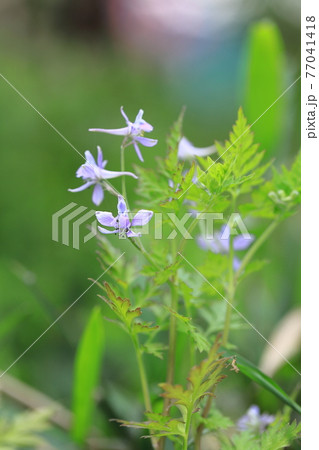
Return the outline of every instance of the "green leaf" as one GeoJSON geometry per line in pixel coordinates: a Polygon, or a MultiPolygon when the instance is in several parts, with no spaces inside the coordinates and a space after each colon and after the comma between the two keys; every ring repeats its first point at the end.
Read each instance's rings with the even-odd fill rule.
{"type": "Polygon", "coordinates": [[[48,443],[38,434],[49,428],[49,419],[52,414],[52,411],[46,409],[42,409],[37,411],[29,411],[17,414],[12,418],[0,417],[0,446],[1,450],[23,448],[29,447],[34,448],[42,448],[46,447],[48,443]]]}
{"type": "Polygon", "coordinates": [[[300,431],[300,424],[298,425],[295,421],[290,424],[282,421],[277,421],[270,425],[265,432],[261,435],[261,450],[275,450],[285,448],[290,445],[292,441],[299,437],[300,431]]]}
{"type": "Polygon", "coordinates": [[[219,430],[224,430],[226,429],[234,426],[234,424],[231,419],[225,416],[219,411],[215,408],[211,408],[210,412],[208,416],[209,417],[204,417],[201,415],[197,415],[196,420],[196,422],[197,426],[204,423],[205,429],[212,431],[219,430]]]}
{"type": "Polygon", "coordinates": [[[179,327],[180,331],[190,335],[194,342],[196,347],[199,351],[200,352],[209,350],[210,346],[206,338],[191,322],[192,318],[186,317],[170,309],[169,310],[171,314],[172,314],[178,319],[179,323],[179,327]]]}
{"type": "Polygon", "coordinates": [[[163,359],[163,352],[168,348],[164,344],[156,342],[147,342],[143,344],[142,348],[143,352],[153,355],[160,359],[163,359]]]}
{"type": "Polygon", "coordinates": [[[145,414],[149,421],[143,422],[133,422],[122,420],[116,420],[116,422],[121,423],[121,426],[146,429],[153,431],[152,435],[144,436],[149,438],[153,437],[170,436],[174,435],[177,436],[183,436],[184,434],[185,424],[181,421],[177,419],[173,419],[168,416],[156,413],[147,413],[145,414]]]}
{"type": "Polygon", "coordinates": [[[211,391],[212,387],[221,381],[225,376],[221,374],[222,370],[225,368],[229,358],[220,358],[219,349],[219,341],[217,337],[214,345],[210,351],[207,358],[202,361],[198,366],[194,366],[190,371],[187,379],[190,383],[189,387],[186,391],[181,385],[172,385],[168,383],[161,383],[159,386],[164,390],[163,397],[173,400],[172,404],[185,406],[188,411],[194,411],[203,397],[211,395],[211,391]]]}
{"type": "Polygon", "coordinates": [[[290,170],[289,170],[284,166],[282,166],[280,171],[275,168],[272,169],[273,173],[272,179],[267,182],[252,194],[252,203],[241,205],[240,212],[245,215],[249,214],[256,217],[273,218],[280,216],[283,218],[287,217],[295,213],[299,207],[301,199],[301,158],[299,152],[290,170]]]}
{"type": "MultiPolygon", "coordinates": [[[[243,374],[258,384],[265,389],[272,393],[290,407],[300,414],[301,414],[301,409],[299,405],[286,394],[286,392],[273,380],[265,374],[259,370],[256,366],[246,359],[236,354],[236,363],[242,374],[243,374]]],[[[225,354],[231,356],[229,352],[225,351],[225,354]]]]}
{"type": "Polygon", "coordinates": [[[105,282],[104,285],[107,295],[107,297],[100,296],[110,307],[114,312],[117,315],[127,328],[129,330],[131,330],[133,323],[134,319],[140,316],[142,312],[140,308],[131,309],[131,303],[129,299],[125,298],[124,299],[116,295],[108,283],[105,282]]]}
{"type": "Polygon", "coordinates": [[[158,271],[154,277],[154,281],[156,285],[161,285],[168,281],[170,277],[172,277],[176,272],[178,268],[180,261],[176,261],[175,263],[166,267],[159,272],[158,271]]]}
{"type": "Polygon", "coordinates": [[[72,435],[76,442],[83,443],[88,433],[93,420],[94,401],[93,397],[94,391],[98,383],[105,341],[104,322],[101,312],[100,307],[95,307],[92,312],[79,344],[76,355],[74,373],[73,408],[74,419],[72,426],[72,435]]]}
{"type": "Polygon", "coordinates": [[[253,188],[263,182],[263,175],[268,168],[269,164],[260,165],[265,153],[258,151],[259,145],[254,144],[254,135],[241,107],[238,112],[237,119],[229,135],[229,139],[225,141],[224,145],[217,142],[215,143],[219,157],[215,162],[208,158],[200,158],[199,161],[205,171],[198,176],[198,180],[205,185],[214,196],[226,193],[231,193],[237,195],[249,193],[253,188]]]}
{"type": "Polygon", "coordinates": [[[177,120],[173,125],[167,138],[168,154],[165,160],[165,167],[172,175],[176,169],[180,164],[177,157],[178,151],[178,146],[180,141],[182,137],[182,129],[183,121],[185,110],[185,108],[182,108],[181,112],[177,120]]]}
{"type": "Polygon", "coordinates": [[[131,309],[131,301],[127,298],[122,298],[116,295],[108,283],[104,282],[104,288],[107,294],[107,297],[99,296],[103,301],[108,304],[111,309],[119,318],[121,322],[124,326],[123,328],[130,334],[148,333],[158,329],[158,326],[153,326],[149,323],[137,322],[134,320],[142,315],[142,311],[140,307],[134,308],[136,309],[131,309]]]}
{"type": "MultiPolygon", "coordinates": [[[[283,46],[283,41],[278,27],[274,22],[263,20],[252,25],[249,31],[245,51],[243,80],[245,88],[243,104],[249,121],[252,123],[261,116],[282,93],[284,89],[285,60],[283,46]]],[[[262,119],[254,124],[254,131],[258,142],[269,152],[274,150],[278,142],[284,128],[285,111],[286,103],[285,99],[282,99],[274,105],[263,115],[262,119]]]]}

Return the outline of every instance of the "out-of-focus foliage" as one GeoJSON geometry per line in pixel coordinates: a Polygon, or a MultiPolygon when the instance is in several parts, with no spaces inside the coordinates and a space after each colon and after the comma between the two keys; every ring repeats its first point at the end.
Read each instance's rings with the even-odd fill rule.
{"type": "Polygon", "coordinates": [[[267,155],[274,155],[278,144],[282,135],[285,123],[287,101],[284,99],[271,107],[272,104],[280,97],[287,86],[284,85],[286,80],[285,73],[286,65],[283,40],[278,27],[273,21],[264,20],[251,25],[248,35],[245,50],[243,69],[243,78],[244,92],[243,105],[250,124],[257,120],[259,121],[254,125],[254,130],[257,140],[261,145],[263,149],[267,149],[267,155]],[[262,120],[258,119],[262,116],[262,120]]]}
{"type": "Polygon", "coordinates": [[[3,416],[3,412],[0,408],[0,446],[1,450],[10,450],[18,448],[32,447],[33,448],[46,444],[46,440],[41,435],[41,433],[49,428],[48,420],[52,413],[52,411],[46,410],[41,410],[30,412],[31,411],[16,414],[10,419],[3,416]]]}
{"type": "Polygon", "coordinates": [[[236,434],[231,438],[229,442],[222,445],[222,450],[277,450],[288,447],[292,442],[300,436],[300,424],[298,425],[295,421],[290,424],[283,418],[278,417],[276,421],[268,427],[268,429],[260,435],[257,436],[248,431],[241,432],[240,434],[236,434]]]}

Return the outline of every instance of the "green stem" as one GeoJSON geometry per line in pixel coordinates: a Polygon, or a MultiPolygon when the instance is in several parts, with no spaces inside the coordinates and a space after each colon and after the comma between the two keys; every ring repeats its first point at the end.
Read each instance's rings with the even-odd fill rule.
{"type": "MultiPolygon", "coordinates": [[[[176,341],[177,334],[176,329],[176,324],[177,320],[175,315],[171,313],[170,317],[169,332],[169,340],[168,361],[166,382],[170,384],[174,383],[175,365],[176,341]]],[[[171,288],[171,306],[172,310],[177,312],[178,306],[178,295],[177,288],[173,281],[171,288]]],[[[165,410],[170,399],[165,399],[168,400],[164,403],[164,408],[165,410]],[[167,404],[165,408],[165,403],[167,404]]]]}
{"type": "MultiPolygon", "coordinates": [[[[166,383],[173,384],[174,380],[175,370],[176,345],[177,335],[177,320],[174,314],[170,314],[169,331],[169,336],[168,359],[167,366],[166,383]]],[[[171,291],[171,309],[177,312],[178,308],[178,289],[175,283],[175,277],[173,276],[170,281],[171,291]]],[[[163,413],[166,416],[170,400],[168,398],[164,398],[163,413]]],[[[165,446],[165,437],[160,439],[158,447],[159,450],[163,450],[165,446]]],[[[175,254],[176,250],[175,240],[171,240],[172,252],[172,256],[175,254]]]]}
{"type": "MultiPolygon", "coordinates": [[[[169,332],[169,340],[168,361],[166,383],[172,384],[174,380],[175,366],[175,361],[177,329],[177,320],[175,315],[171,313],[170,317],[169,332]]],[[[175,283],[175,275],[171,279],[171,309],[177,312],[178,308],[178,291],[177,287],[175,283]]],[[[171,241],[171,247],[172,257],[176,252],[176,246],[175,239],[171,241]]],[[[164,410],[168,406],[168,398],[164,405],[164,410]],[[166,402],[166,407],[165,406],[166,402]]]]}
{"type": "Polygon", "coordinates": [[[117,197],[119,194],[120,196],[120,194],[112,184],[108,182],[103,181],[102,184],[102,185],[105,189],[106,190],[109,192],[113,195],[117,197]]]}
{"type": "MultiPolygon", "coordinates": [[[[125,170],[125,148],[123,144],[121,146],[121,171],[124,172],[125,170]]],[[[124,174],[122,177],[122,195],[127,202],[126,185],[126,180],[124,174]]]]}
{"type": "Polygon", "coordinates": [[[143,255],[156,269],[161,270],[161,269],[153,260],[140,241],[137,244],[137,241],[133,237],[129,239],[129,240],[134,247],[138,249],[143,255]]]}
{"type": "MultiPolygon", "coordinates": [[[[138,337],[134,334],[130,334],[134,345],[136,356],[138,366],[140,381],[142,389],[144,404],[146,412],[152,412],[152,407],[151,403],[149,390],[147,377],[141,350],[139,344],[138,337]]],[[[154,450],[157,446],[155,438],[151,438],[152,446],[154,450]]],[[[150,429],[150,435],[152,432],[150,429]]]]}
{"type": "MultiPolygon", "coordinates": [[[[234,250],[233,245],[232,224],[230,224],[229,248],[229,262],[228,260],[229,268],[228,293],[228,299],[225,318],[223,333],[222,342],[222,346],[226,346],[227,344],[229,334],[231,318],[232,311],[235,292],[234,269],[233,270],[234,250]]],[[[236,207],[236,199],[237,198],[233,197],[232,204],[232,211],[235,211],[236,207]]]]}
{"type": "Polygon", "coordinates": [[[245,268],[251,260],[255,253],[271,234],[274,231],[281,221],[281,217],[279,217],[273,221],[266,229],[262,234],[254,243],[246,253],[236,274],[235,281],[236,282],[237,282],[239,277],[245,268]]]}
{"type": "MultiPolygon", "coordinates": [[[[196,433],[194,445],[195,450],[200,450],[201,448],[201,437],[205,427],[203,423],[201,423],[198,427],[196,431],[196,433]]],[[[213,395],[208,397],[208,398],[202,414],[202,417],[205,418],[207,417],[210,411],[212,402],[213,400],[213,395]]],[[[213,388],[212,393],[213,394],[214,390],[213,388]]]]}
{"type": "MultiPolygon", "coordinates": [[[[244,257],[242,261],[240,266],[235,275],[233,271],[233,266],[229,268],[230,272],[229,280],[228,303],[226,313],[223,336],[222,343],[223,347],[227,345],[228,337],[229,333],[231,316],[233,307],[234,295],[235,295],[236,287],[239,277],[242,273],[257,251],[281,222],[281,217],[279,217],[272,222],[250,248],[244,257]]],[[[232,264],[233,258],[233,252],[232,237],[230,237],[230,250],[229,254],[230,258],[230,264],[232,264]]]]}
{"type": "Polygon", "coordinates": [[[140,349],[138,340],[137,336],[133,333],[132,338],[136,354],[139,372],[143,395],[145,408],[148,412],[151,412],[152,410],[149,391],[147,378],[145,369],[142,356],[142,353],[140,349]]]}
{"type": "Polygon", "coordinates": [[[188,441],[190,428],[192,416],[192,411],[188,411],[187,414],[187,416],[185,428],[184,442],[183,446],[183,450],[187,450],[188,448],[188,441]]]}

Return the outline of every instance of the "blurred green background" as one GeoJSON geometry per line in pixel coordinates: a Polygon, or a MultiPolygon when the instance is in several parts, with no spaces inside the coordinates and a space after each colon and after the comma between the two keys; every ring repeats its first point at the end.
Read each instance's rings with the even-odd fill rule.
{"type": "MultiPolygon", "coordinates": [[[[0,367],[4,371],[90,284],[87,278],[99,276],[100,268],[95,256],[96,242],[92,239],[78,250],[51,240],[51,215],[73,201],[91,209],[91,192],[72,194],[66,190],[80,185],[74,174],[83,161],[76,150],[83,154],[87,148],[96,153],[96,144],[101,145],[110,170],[120,170],[119,138],[87,132],[90,127],[116,128],[124,125],[119,108],[123,105],[129,118],[134,118],[139,108],[144,109],[146,120],[155,126],[152,135],[160,141],[156,147],[144,150],[145,166],[155,166],[155,155],[164,155],[166,134],[183,106],[187,107],[184,124],[184,133],[197,146],[206,146],[226,138],[241,104],[251,124],[255,121],[299,75],[299,2],[291,2],[289,18],[275,2],[268,3],[233,0],[226,4],[216,0],[209,2],[161,2],[161,9],[154,2],[132,1],[57,1],[17,0],[0,2],[0,25],[1,73],[12,86],[0,77],[0,128],[1,150],[0,181],[1,188],[0,331],[1,346],[0,367]],[[68,144],[15,90],[15,88],[73,145],[68,144]]],[[[261,273],[247,280],[238,293],[239,308],[267,338],[287,311],[299,305],[300,269],[299,217],[294,217],[284,224],[260,252],[260,257],[272,261],[261,273]]],[[[42,391],[70,408],[74,357],[76,347],[92,307],[98,303],[97,288],[93,288],[11,368],[9,373],[42,391]]],[[[253,127],[257,139],[267,151],[267,158],[276,158],[275,164],[290,164],[299,149],[299,81],[253,127]]],[[[111,404],[117,403],[127,416],[129,392],[140,387],[135,373],[127,373],[135,363],[128,340],[116,327],[106,324],[106,353],[102,380],[111,404]]],[[[276,399],[256,388],[251,389],[247,380],[235,378],[222,392],[222,409],[236,419],[254,401],[273,413],[280,405],[276,399]]],[[[245,356],[258,363],[266,344],[251,330],[232,334],[232,341],[237,343],[245,356]]],[[[276,379],[290,393],[299,377],[286,365],[276,375],[276,379]]],[[[150,356],[148,362],[152,380],[156,380],[164,365],[150,356]]],[[[139,163],[132,148],[127,153],[127,170],[132,170],[132,164],[139,163]]],[[[134,199],[135,180],[127,179],[130,196],[134,199]]],[[[252,222],[252,232],[258,234],[264,225],[252,222]]],[[[112,427],[107,425],[102,411],[99,421],[112,434],[112,427]]],[[[115,199],[108,195],[109,211],[115,208],[115,199]]],[[[291,361],[298,365],[298,355],[291,361]]]]}

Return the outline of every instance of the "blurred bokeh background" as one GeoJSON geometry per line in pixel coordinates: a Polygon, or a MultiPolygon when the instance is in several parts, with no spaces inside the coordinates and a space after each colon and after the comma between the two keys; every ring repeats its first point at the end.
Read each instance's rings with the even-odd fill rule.
{"type": "MultiPolygon", "coordinates": [[[[83,161],[79,154],[89,149],[95,153],[97,144],[101,145],[111,170],[119,170],[119,138],[87,132],[90,127],[116,128],[124,125],[119,111],[122,104],[130,118],[134,118],[139,108],[145,110],[145,119],[154,125],[153,137],[159,139],[158,147],[144,150],[145,165],[155,166],[155,155],[165,155],[165,135],[185,104],[184,133],[197,146],[206,146],[226,138],[241,104],[250,122],[254,122],[299,76],[299,1],[228,0],[2,0],[0,4],[0,40],[1,62],[0,95],[1,188],[0,263],[0,369],[5,370],[89,285],[88,277],[99,276],[100,268],[95,256],[96,244],[94,238],[77,250],[51,240],[51,215],[73,201],[92,209],[91,192],[72,194],[66,190],[79,185],[74,173],[83,161]],[[36,112],[28,101],[64,136],[66,141],[36,112]]],[[[261,251],[261,257],[272,261],[260,274],[247,280],[239,293],[241,310],[267,338],[286,313],[299,306],[299,217],[294,217],[284,224],[261,251]]],[[[92,308],[99,302],[95,286],[11,368],[10,374],[70,408],[74,357],[77,344],[92,308]]],[[[275,165],[290,164],[299,149],[299,81],[253,127],[257,139],[267,151],[267,158],[275,158],[275,165]]],[[[128,373],[129,361],[135,365],[126,337],[113,326],[107,328],[108,339],[102,385],[107,386],[111,402],[117,402],[126,411],[129,392],[138,386],[138,378],[128,373]]],[[[246,380],[235,379],[223,394],[223,410],[235,419],[254,401],[263,408],[273,413],[280,405],[276,398],[251,386],[246,380]]],[[[232,334],[244,355],[258,364],[266,345],[251,330],[232,334]]],[[[299,378],[289,366],[283,366],[276,372],[276,379],[290,393],[299,378]]],[[[127,151],[127,169],[137,162],[134,150],[127,151]]],[[[149,368],[154,370],[153,378],[157,380],[160,362],[150,359],[149,368]]],[[[100,420],[111,436],[113,432],[104,419],[102,410],[100,420]]],[[[133,199],[135,182],[129,178],[128,188],[133,199]]],[[[109,196],[110,209],[114,208],[116,200],[109,196]]],[[[297,354],[291,361],[298,365],[297,354]]]]}

